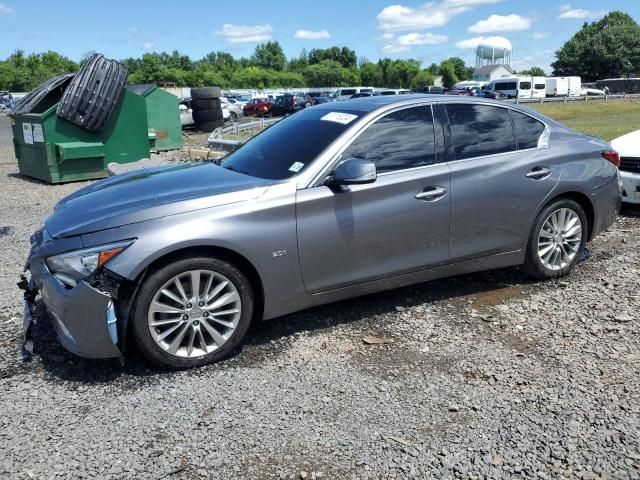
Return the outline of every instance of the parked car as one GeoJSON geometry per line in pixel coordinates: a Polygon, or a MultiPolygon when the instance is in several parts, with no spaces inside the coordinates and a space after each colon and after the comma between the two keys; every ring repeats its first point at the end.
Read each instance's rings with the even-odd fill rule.
{"type": "Polygon", "coordinates": [[[193,111],[191,107],[191,98],[183,98],[179,100],[179,110],[181,123],[182,127],[189,127],[195,125],[193,117],[193,111]]]}
{"type": "Polygon", "coordinates": [[[553,279],[567,275],[580,259],[585,244],[615,221],[620,205],[619,158],[608,143],[576,132],[522,106],[469,97],[432,97],[416,95],[379,97],[319,105],[283,119],[251,139],[217,165],[213,163],[177,164],[127,173],[89,184],[61,200],[32,239],[26,266],[32,277],[20,284],[26,290],[25,337],[29,338],[30,312],[39,291],[64,347],[80,355],[94,358],[119,357],[129,336],[152,362],[173,367],[192,367],[218,360],[231,353],[242,340],[252,320],[266,320],[320,304],[452,275],[517,265],[537,279],[553,279]]]}
{"type": "Polygon", "coordinates": [[[473,95],[469,90],[463,89],[447,89],[449,90],[445,90],[444,94],[447,95],[468,96],[473,96],[473,95]]]}
{"type": "Polygon", "coordinates": [[[370,97],[374,96],[374,92],[360,92],[354,94],[349,98],[353,99],[366,97],[370,97]]]}
{"type": "Polygon", "coordinates": [[[336,90],[332,95],[337,101],[347,100],[353,97],[353,95],[361,93],[369,93],[373,94],[374,90],[373,87],[349,87],[347,88],[341,88],[336,90]]]}
{"type": "Polygon", "coordinates": [[[622,184],[622,201],[626,203],[640,204],[640,130],[635,131],[627,134],[610,141],[612,146],[620,155],[620,167],[619,167],[622,184]]]}
{"type": "Polygon", "coordinates": [[[424,86],[418,88],[413,92],[415,93],[436,94],[443,94],[445,90],[443,87],[437,86],[424,86]]]}
{"type": "Polygon", "coordinates": [[[281,116],[295,113],[312,104],[312,99],[305,94],[297,94],[287,93],[277,98],[268,113],[272,116],[281,116]]]}
{"type": "Polygon", "coordinates": [[[243,114],[246,116],[256,115],[260,116],[264,116],[268,114],[273,103],[272,101],[265,97],[258,97],[260,98],[255,98],[248,102],[243,108],[243,114]]]}
{"type": "Polygon", "coordinates": [[[243,116],[244,114],[242,107],[239,106],[237,102],[233,102],[225,97],[220,97],[221,105],[223,109],[223,115],[225,110],[226,110],[228,114],[228,118],[224,119],[233,122],[237,122],[238,118],[243,116]]]}
{"type": "Polygon", "coordinates": [[[380,95],[399,95],[410,94],[411,92],[410,90],[406,89],[384,89],[386,90],[381,90],[377,92],[376,93],[380,95]]]}
{"type": "Polygon", "coordinates": [[[335,99],[331,97],[327,96],[314,96],[316,97],[312,97],[312,105],[316,105],[333,102],[335,101],[335,99]]]}

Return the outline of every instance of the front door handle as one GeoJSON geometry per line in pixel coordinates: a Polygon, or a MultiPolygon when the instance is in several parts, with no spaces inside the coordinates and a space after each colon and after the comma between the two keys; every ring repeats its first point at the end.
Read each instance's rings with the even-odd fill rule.
{"type": "Polygon", "coordinates": [[[444,196],[447,192],[446,188],[440,187],[427,187],[415,195],[415,199],[421,200],[430,201],[438,199],[444,196]]]}
{"type": "Polygon", "coordinates": [[[545,167],[535,167],[529,171],[526,175],[526,177],[535,180],[541,180],[546,178],[550,176],[551,172],[549,168],[545,167]]]}

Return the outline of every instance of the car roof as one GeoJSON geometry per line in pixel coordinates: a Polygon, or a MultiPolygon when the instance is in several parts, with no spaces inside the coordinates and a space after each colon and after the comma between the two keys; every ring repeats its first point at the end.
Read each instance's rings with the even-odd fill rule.
{"type": "Polygon", "coordinates": [[[504,102],[491,99],[467,96],[462,97],[458,96],[448,96],[444,97],[440,94],[411,94],[402,96],[392,95],[370,96],[336,102],[320,104],[312,108],[335,111],[352,111],[369,112],[395,104],[401,105],[414,103],[421,100],[425,103],[434,102],[445,102],[449,103],[453,102],[474,103],[489,103],[498,105],[507,106],[504,102]]]}

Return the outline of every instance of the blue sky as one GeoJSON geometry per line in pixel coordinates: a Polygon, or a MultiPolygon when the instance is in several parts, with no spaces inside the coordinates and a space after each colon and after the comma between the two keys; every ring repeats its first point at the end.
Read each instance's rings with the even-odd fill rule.
{"type": "Polygon", "coordinates": [[[368,0],[355,2],[324,0],[312,2],[300,0],[223,2],[214,0],[182,2],[169,2],[141,0],[82,1],[74,0],[0,0],[0,58],[4,58],[19,48],[29,53],[53,50],[78,61],[86,52],[94,50],[116,59],[140,55],[149,51],[179,51],[197,59],[214,50],[228,51],[235,56],[250,56],[257,43],[271,39],[281,43],[288,57],[297,56],[303,48],[346,46],[373,61],[383,57],[420,59],[426,65],[454,55],[474,64],[474,45],[483,37],[498,35],[511,39],[514,49],[512,65],[519,70],[536,64],[547,69],[553,58],[553,52],[577,31],[584,21],[595,21],[610,10],[623,10],[640,22],[640,0],[574,1],[566,4],[548,0],[438,0],[426,3],[409,0],[368,0]]]}

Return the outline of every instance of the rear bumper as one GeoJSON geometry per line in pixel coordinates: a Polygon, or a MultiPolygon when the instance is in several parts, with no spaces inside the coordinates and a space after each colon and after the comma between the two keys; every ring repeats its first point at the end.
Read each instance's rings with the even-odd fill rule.
{"type": "Polygon", "coordinates": [[[28,267],[31,273],[31,283],[41,295],[46,308],[49,313],[61,344],[64,348],[77,355],[89,358],[112,358],[122,356],[118,346],[118,337],[114,304],[111,297],[108,293],[97,290],[84,281],[79,282],[76,287],[69,289],[64,287],[50,272],[42,259],[31,261],[28,267]]]}
{"type": "Polygon", "coordinates": [[[640,174],[622,171],[620,171],[620,175],[623,183],[622,202],[636,204],[640,204],[640,174]]]}
{"type": "Polygon", "coordinates": [[[617,174],[608,185],[602,188],[592,195],[592,200],[594,208],[595,218],[591,239],[614,224],[620,211],[622,202],[621,191],[617,174]]]}

